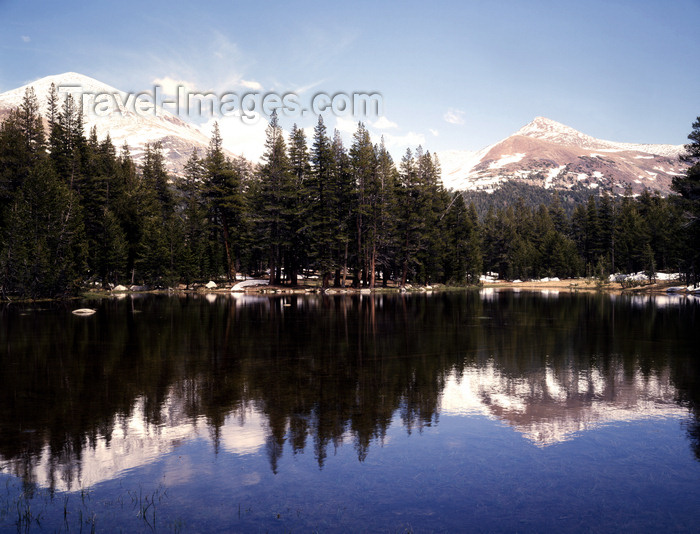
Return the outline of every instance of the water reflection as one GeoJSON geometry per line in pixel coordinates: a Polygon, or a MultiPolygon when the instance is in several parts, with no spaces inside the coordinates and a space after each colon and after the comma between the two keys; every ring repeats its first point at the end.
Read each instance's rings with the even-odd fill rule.
{"type": "MultiPolygon", "coordinates": [[[[482,291],[469,293],[424,295],[280,296],[223,295],[127,298],[100,301],[96,315],[82,319],[59,307],[33,310],[6,308],[1,311],[0,468],[26,480],[55,489],[74,489],[90,486],[151,462],[187,442],[202,440],[217,454],[267,454],[271,471],[278,472],[281,455],[310,451],[322,469],[332,448],[351,443],[361,461],[385,438],[391,422],[399,420],[409,434],[439,423],[440,414],[482,414],[510,425],[531,442],[542,447],[562,442],[599,425],[650,417],[683,418],[698,459],[699,366],[695,354],[699,339],[696,300],[681,298],[633,298],[604,295],[482,291]]],[[[184,480],[193,475],[180,465],[171,474],[184,480]]]]}
{"type": "Polygon", "coordinates": [[[607,424],[636,421],[642,419],[667,417],[682,418],[688,415],[687,409],[677,404],[677,391],[671,382],[668,367],[658,375],[645,376],[638,370],[631,375],[623,373],[621,364],[612,364],[605,376],[600,369],[588,369],[575,372],[571,369],[557,372],[549,366],[523,376],[513,377],[505,375],[492,362],[484,366],[470,368],[447,382],[443,396],[442,413],[461,415],[482,414],[502,421],[514,428],[535,445],[543,447],[572,439],[581,432],[607,424]]]}

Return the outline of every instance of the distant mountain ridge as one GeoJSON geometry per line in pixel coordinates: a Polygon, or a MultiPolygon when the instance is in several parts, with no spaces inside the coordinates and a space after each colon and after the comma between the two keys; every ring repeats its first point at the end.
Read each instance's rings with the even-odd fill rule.
{"type": "Polygon", "coordinates": [[[506,181],[515,181],[548,189],[599,188],[620,194],[629,188],[637,194],[647,188],[665,194],[670,193],[673,176],[682,175],[687,167],[678,157],[685,151],[683,145],[662,145],[623,143],[597,139],[545,117],[538,117],[506,139],[475,152],[465,151],[448,151],[439,153],[445,186],[453,189],[492,192],[506,181]]]}
{"type": "MultiPolygon", "coordinates": [[[[597,139],[545,117],[538,117],[505,139],[477,151],[454,150],[438,152],[445,187],[460,190],[492,192],[506,182],[511,181],[548,189],[602,189],[621,194],[629,187],[637,194],[647,188],[666,194],[670,192],[673,177],[684,173],[687,167],[678,157],[684,150],[683,145],[660,145],[625,143],[597,139]]],[[[168,169],[176,173],[181,171],[195,147],[203,155],[209,145],[209,135],[164,108],[158,108],[158,113],[136,113],[127,107],[118,113],[85,114],[85,134],[95,125],[99,138],[104,138],[108,132],[117,150],[126,143],[136,162],[142,161],[146,143],[160,141],[168,169]]],[[[20,105],[27,87],[33,87],[40,103],[42,114],[46,115],[47,96],[52,83],[59,87],[76,86],[74,97],[79,97],[80,93],[117,95],[123,102],[129,97],[127,93],[79,73],[70,72],[45,77],[21,87],[0,94],[0,121],[8,114],[11,109],[20,105]]],[[[226,152],[229,157],[237,157],[232,152],[226,152]]]]}
{"type": "MultiPolygon", "coordinates": [[[[94,125],[97,129],[98,138],[103,139],[108,133],[118,151],[125,143],[129,146],[131,154],[138,163],[143,156],[146,143],[161,142],[165,161],[169,169],[174,172],[180,172],[195,147],[199,150],[200,155],[204,155],[209,143],[209,137],[195,126],[188,123],[169,111],[159,107],[156,113],[137,113],[127,106],[118,113],[114,112],[120,104],[112,104],[108,113],[86,113],[84,127],[87,136],[94,125]]],[[[118,95],[120,102],[124,102],[130,97],[127,93],[84,75],[72,72],[45,77],[21,87],[0,94],[0,120],[9,114],[10,109],[20,106],[27,87],[33,87],[39,102],[41,114],[46,116],[48,94],[52,83],[57,87],[76,87],[75,91],[63,91],[59,96],[62,103],[66,94],[71,93],[77,100],[82,94],[103,95],[118,95]]],[[[230,157],[235,155],[227,153],[230,157]]]]}

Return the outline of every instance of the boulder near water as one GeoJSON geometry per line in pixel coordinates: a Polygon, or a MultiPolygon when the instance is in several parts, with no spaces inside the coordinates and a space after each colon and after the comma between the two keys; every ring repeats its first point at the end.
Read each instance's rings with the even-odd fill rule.
{"type": "Polygon", "coordinates": [[[71,312],[75,315],[82,316],[87,316],[92,315],[96,313],[96,309],[85,308],[82,308],[74,310],[71,312]]]}

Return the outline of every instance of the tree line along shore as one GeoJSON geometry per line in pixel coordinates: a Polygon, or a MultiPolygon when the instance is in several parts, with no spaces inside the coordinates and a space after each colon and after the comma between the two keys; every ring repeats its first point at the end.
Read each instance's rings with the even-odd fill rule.
{"type": "Polygon", "coordinates": [[[78,294],[88,288],[138,285],[147,288],[190,288],[210,280],[231,285],[244,277],[265,278],[273,288],[309,287],[365,289],[479,285],[483,273],[494,272],[505,280],[590,277],[603,281],[613,272],[679,272],[685,284],[696,283],[700,246],[700,166],[700,119],[694,122],[686,157],[691,164],[687,173],[674,179],[675,195],[667,197],[648,191],[639,196],[596,193],[567,213],[556,193],[549,204],[530,205],[515,197],[507,207],[480,211],[459,192],[448,191],[441,184],[439,158],[420,147],[406,152],[397,166],[382,141],[374,145],[365,126],[360,122],[348,149],[337,131],[329,133],[320,115],[311,140],[295,125],[286,137],[274,112],[269,122],[263,159],[257,166],[242,158],[226,158],[217,125],[205,153],[193,151],[181,174],[168,173],[160,143],[147,144],[141,163],[136,164],[126,145],[115,149],[108,134],[101,140],[95,128],[86,134],[81,109],[69,95],[61,103],[54,87],[45,103],[40,103],[30,88],[19,106],[0,125],[0,290],[3,298],[54,298],[78,294]]]}

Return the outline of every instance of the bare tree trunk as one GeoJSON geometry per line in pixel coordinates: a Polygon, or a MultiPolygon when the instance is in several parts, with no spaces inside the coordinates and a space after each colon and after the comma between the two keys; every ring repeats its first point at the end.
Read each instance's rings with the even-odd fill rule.
{"type": "Polygon", "coordinates": [[[363,260],[362,247],[362,239],[361,235],[362,225],[362,217],[361,213],[358,213],[357,220],[357,267],[358,271],[356,277],[356,281],[358,288],[362,282],[362,274],[361,272],[363,260]]]}
{"type": "Polygon", "coordinates": [[[370,288],[373,289],[375,288],[375,278],[376,272],[375,274],[376,260],[376,244],[373,244],[372,252],[370,262],[370,288]]]}
{"type": "Polygon", "coordinates": [[[276,259],[275,248],[273,244],[270,248],[269,271],[270,271],[269,276],[269,284],[272,285],[276,284],[276,259]]]}
{"type": "Polygon", "coordinates": [[[334,272],[334,282],[333,284],[334,288],[340,288],[341,286],[341,279],[340,268],[336,268],[334,272]]]}
{"type": "Polygon", "coordinates": [[[235,281],[236,277],[235,274],[235,270],[233,267],[233,261],[231,255],[229,239],[229,233],[227,224],[223,223],[222,227],[226,254],[227,266],[227,279],[235,281]]]}
{"type": "Polygon", "coordinates": [[[342,286],[344,289],[346,286],[347,273],[348,251],[348,241],[346,240],[345,244],[344,265],[343,269],[342,286]]]}

